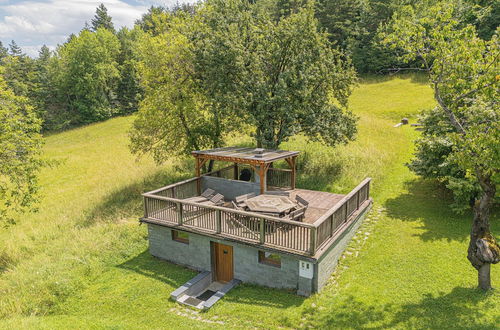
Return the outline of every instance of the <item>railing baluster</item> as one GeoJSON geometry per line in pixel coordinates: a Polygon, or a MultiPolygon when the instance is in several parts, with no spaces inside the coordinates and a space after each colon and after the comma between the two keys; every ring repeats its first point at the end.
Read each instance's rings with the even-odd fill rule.
{"type": "Polygon", "coordinates": [[[216,210],[216,233],[221,233],[221,212],[220,210],[216,210]]]}
{"type": "Polygon", "coordinates": [[[263,244],[265,243],[265,220],[266,219],[262,218],[260,220],[260,243],[263,244]]]}
{"type": "Polygon", "coordinates": [[[177,202],[176,205],[177,209],[178,219],[177,223],[180,225],[184,224],[183,223],[183,205],[179,202],[177,202]]]}

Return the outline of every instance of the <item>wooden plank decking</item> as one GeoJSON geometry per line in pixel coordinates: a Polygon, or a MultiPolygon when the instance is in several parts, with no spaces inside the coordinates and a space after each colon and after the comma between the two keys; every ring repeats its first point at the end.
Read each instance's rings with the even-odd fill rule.
{"type": "Polygon", "coordinates": [[[291,199],[294,200],[297,195],[298,195],[310,203],[306,211],[304,220],[303,221],[307,223],[313,223],[339,202],[340,202],[345,195],[331,193],[327,192],[315,191],[303,189],[296,189],[290,192],[291,199]]]}

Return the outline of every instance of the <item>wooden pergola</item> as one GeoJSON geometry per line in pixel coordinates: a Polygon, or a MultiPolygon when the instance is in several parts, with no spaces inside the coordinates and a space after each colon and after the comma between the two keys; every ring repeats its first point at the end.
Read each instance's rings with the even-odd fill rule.
{"type": "MultiPolygon", "coordinates": [[[[266,190],[266,174],[272,163],[279,160],[285,160],[291,168],[291,189],[295,189],[296,173],[296,158],[299,153],[298,151],[272,150],[259,148],[231,147],[223,147],[214,149],[198,151],[193,151],[192,154],[196,160],[196,176],[199,177],[202,175],[201,170],[204,164],[210,160],[230,162],[235,163],[235,177],[237,177],[237,164],[247,164],[258,174],[260,181],[260,191],[262,195],[266,190]]],[[[198,194],[201,188],[198,184],[198,194]]]]}

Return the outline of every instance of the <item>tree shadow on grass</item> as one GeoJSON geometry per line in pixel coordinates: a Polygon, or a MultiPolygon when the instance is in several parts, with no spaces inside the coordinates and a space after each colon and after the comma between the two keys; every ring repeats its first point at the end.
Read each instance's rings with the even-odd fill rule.
{"type": "Polygon", "coordinates": [[[469,212],[465,214],[461,215],[454,213],[449,206],[452,201],[450,193],[437,183],[429,180],[417,179],[405,183],[408,192],[386,201],[385,206],[387,210],[387,215],[393,218],[405,221],[421,221],[423,231],[419,236],[425,241],[442,239],[463,241],[468,238],[472,216],[469,212]]]}
{"type": "Polygon", "coordinates": [[[487,313],[491,313],[495,309],[494,302],[487,302],[481,306],[477,306],[488,298],[487,297],[493,293],[486,293],[477,289],[469,288],[455,287],[451,292],[434,297],[432,294],[426,294],[424,298],[418,303],[404,305],[395,315],[392,321],[385,326],[390,327],[396,327],[409,321],[418,324],[418,328],[423,328],[444,329],[448,328],[461,329],[498,329],[498,324],[500,324],[500,315],[493,316],[493,321],[487,321],[484,320],[487,313]]]}
{"type": "Polygon", "coordinates": [[[379,326],[385,319],[392,308],[391,305],[376,304],[370,305],[360,301],[352,296],[340,297],[341,301],[334,303],[328,306],[321,306],[327,308],[327,310],[320,311],[317,309],[306,308],[303,313],[307,320],[306,322],[309,328],[334,329],[356,329],[369,328],[371,329],[384,328],[384,326],[379,326]]]}
{"type": "Polygon", "coordinates": [[[264,306],[274,308],[285,308],[296,307],[302,305],[306,298],[298,295],[291,291],[282,289],[275,289],[251,284],[243,283],[230,291],[224,298],[225,301],[235,304],[244,305],[251,305],[264,306]]]}
{"type": "Polygon", "coordinates": [[[196,271],[162,260],[151,255],[147,249],[145,251],[117,266],[118,268],[132,271],[139,274],[162,282],[167,284],[175,289],[183,284],[196,275],[196,271]]]}
{"type": "Polygon", "coordinates": [[[450,293],[442,293],[436,296],[427,293],[419,302],[402,305],[395,303],[388,304],[366,303],[360,301],[352,296],[342,297],[340,302],[328,306],[328,311],[313,312],[306,310],[302,313],[309,316],[307,322],[310,327],[321,328],[337,328],[341,329],[352,328],[364,328],[377,329],[396,328],[427,329],[498,329],[497,325],[500,321],[500,316],[492,316],[493,320],[485,320],[485,315],[495,309],[494,302],[487,302],[480,306],[482,302],[486,300],[489,294],[476,289],[456,287],[450,293]]]}
{"type": "Polygon", "coordinates": [[[97,205],[86,212],[84,219],[80,225],[84,227],[87,227],[99,222],[111,222],[132,217],[136,217],[142,215],[143,211],[143,199],[141,194],[167,185],[176,182],[192,177],[187,171],[183,170],[184,164],[176,169],[171,168],[159,170],[152,175],[131,183],[111,193],[97,205]]]}

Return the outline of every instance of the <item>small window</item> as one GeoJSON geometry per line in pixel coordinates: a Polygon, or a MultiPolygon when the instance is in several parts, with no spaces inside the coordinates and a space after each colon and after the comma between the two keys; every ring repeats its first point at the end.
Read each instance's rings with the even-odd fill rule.
{"type": "Polygon", "coordinates": [[[187,233],[175,230],[172,230],[172,240],[180,242],[187,244],[189,244],[189,236],[187,233]]]}
{"type": "Polygon", "coordinates": [[[281,256],[277,254],[272,253],[263,251],[259,251],[258,255],[259,259],[259,263],[261,263],[277,267],[281,267],[281,256]]]}

